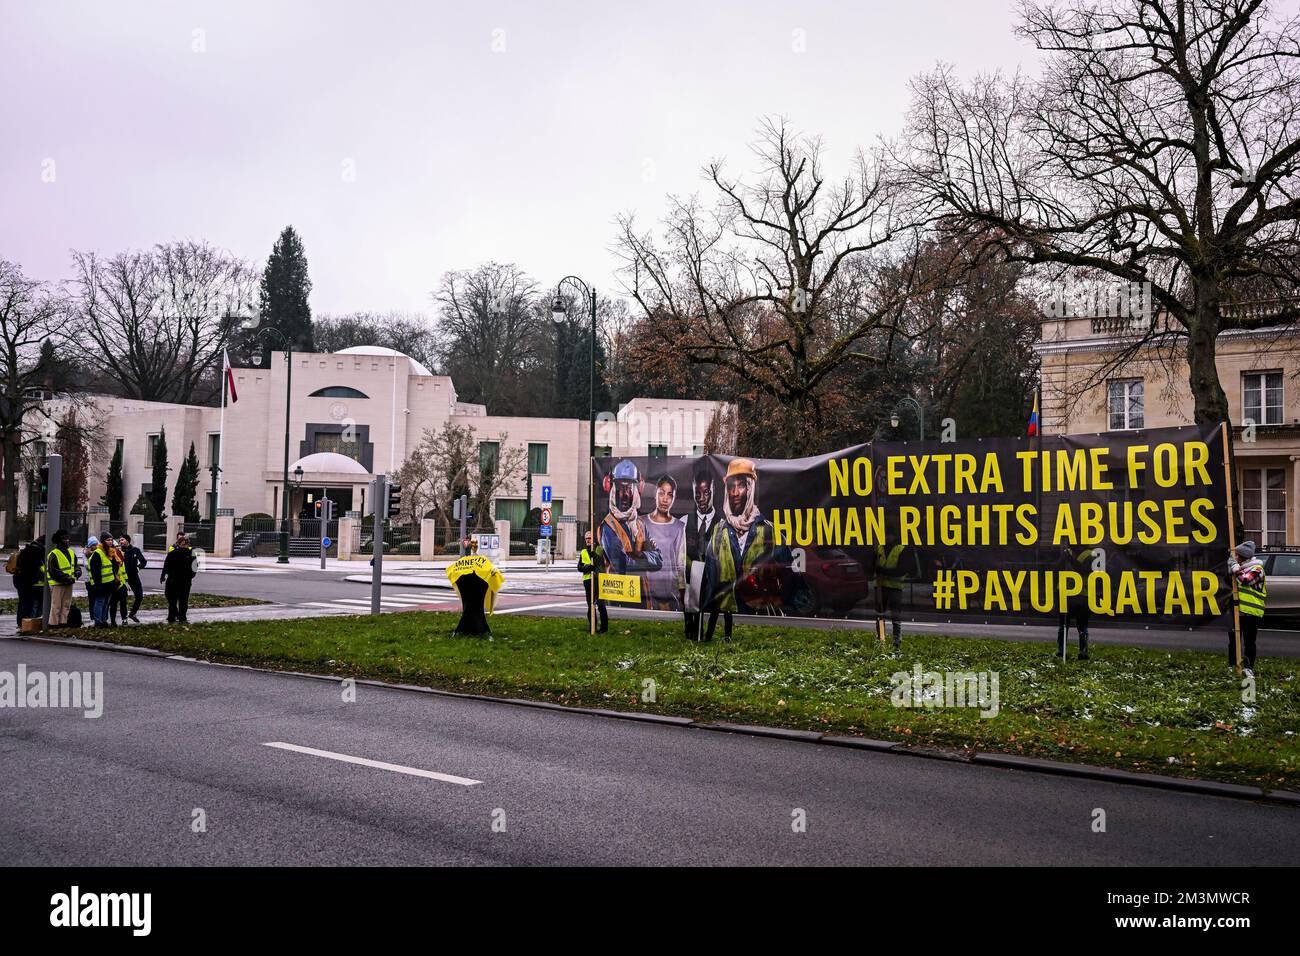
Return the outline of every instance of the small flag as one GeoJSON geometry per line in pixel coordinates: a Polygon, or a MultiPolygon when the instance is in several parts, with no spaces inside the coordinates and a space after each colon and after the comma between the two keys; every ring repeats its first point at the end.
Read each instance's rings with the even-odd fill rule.
{"type": "Polygon", "coordinates": [[[1035,395],[1033,409],[1028,422],[1027,433],[1029,437],[1033,437],[1039,434],[1039,406],[1037,394],[1035,395]]]}
{"type": "Polygon", "coordinates": [[[237,396],[233,372],[229,359],[227,351],[223,350],[223,369],[229,393],[231,404],[237,402],[237,396]]]}

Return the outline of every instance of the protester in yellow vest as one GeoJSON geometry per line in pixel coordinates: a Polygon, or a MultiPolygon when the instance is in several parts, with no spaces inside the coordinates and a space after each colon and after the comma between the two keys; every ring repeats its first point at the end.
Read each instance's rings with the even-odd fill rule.
{"type": "MultiPolygon", "coordinates": [[[[604,562],[603,550],[593,547],[593,536],[591,532],[587,531],[584,538],[585,545],[578,556],[578,569],[582,575],[588,610],[588,621],[591,617],[593,596],[592,587],[592,573],[596,566],[596,562],[604,562]]],[[[597,633],[605,633],[608,629],[608,617],[607,602],[603,600],[597,600],[596,605],[599,618],[597,633]]]]}
{"type": "Polygon", "coordinates": [[[876,548],[875,569],[877,592],[877,614],[887,614],[892,625],[894,649],[901,648],[901,606],[906,576],[903,561],[906,546],[894,538],[891,533],[887,533],[885,541],[876,548]]]}
{"type": "MultiPolygon", "coordinates": [[[[1091,610],[1085,586],[1083,593],[1070,599],[1066,605],[1059,608],[1058,629],[1058,656],[1064,661],[1066,657],[1070,618],[1074,619],[1078,633],[1079,651],[1078,660],[1089,660],[1089,626],[1091,610]]],[[[1096,553],[1092,548],[1080,545],[1072,547],[1063,545],[1059,565],[1060,570],[1073,570],[1082,575],[1086,581],[1091,572],[1096,553]]]]}
{"type": "Polygon", "coordinates": [[[116,574],[111,557],[105,545],[100,542],[97,537],[91,536],[87,541],[86,549],[87,571],[87,591],[94,628],[109,627],[109,604],[117,589],[116,574]]]}
{"type": "Polygon", "coordinates": [[[127,572],[123,555],[113,538],[109,537],[104,542],[113,566],[115,586],[111,592],[109,601],[110,619],[111,626],[117,626],[117,619],[120,610],[121,622],[124,626],[127,621],[127,572]]]}
{"type": "Polygon", "coordinates": [[[64,529],[59,529],[54,533],[52,541],[53,545],[46,559],[46,568],[50,591],[51,608],[48,621],[51,628],[67,627],[69,611],[72,605],[72,596],[73,586],[80,572],[74,553],[69,544],[69,533],[64,529]]]}
{"type": "MultiPolygon", "coordinates": [[[[1242,636],[1242,664],[1245,675],[1253,677],[1253,669],[1256,658],[1257,631],[1265,613],[1267,594],[1266,577],[1263,562],[1255,553],[1255,542],[1246,540],[1230,555],[1228,569],[1236,580],[1240,627],[1242,636]]],[[[1236,666],[1236,642],[1234,636],[1229,634],[1229,663],[1236,666]]]]}

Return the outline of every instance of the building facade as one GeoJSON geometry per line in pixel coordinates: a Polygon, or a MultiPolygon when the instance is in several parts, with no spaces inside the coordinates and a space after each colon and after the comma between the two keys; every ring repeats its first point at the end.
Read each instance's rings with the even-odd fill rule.
{"type": "MultiPolygon", "coordinates": [[[[1095,433],[1193,424],[1193,405],[1185,353],[1174,337],[1150,336],[1149,320],[1131,316],[1045,318],[1040,344],[1042,395],[1040,418],[1045,434],[1095,433]]],[[[1234,485],[1240,496],[1243,524],[1237,538],[1251,538],[1261,545],[1279,546],[1300,541],[1300,365],[1297,354],[1300,336],[1292,329],[1262,328],[1221,332],[1216,342],[1217,371],[1228,400],[1236,463],[1234,485]]],[[[1266,318],[1271,303],[1246,305],[1266,318]]]]}
{"type": "MultiPolygon", "coordinates": [[[[193,444],[200,465],[200,511],[206,519],[218,505],[240,516],[257,513],[279,517],[288,436],[288,470],[305,467],[300,484],[290,492],[290,515],[310,512],[319,496],[331,497],[340,513],[371,510],[365,498],[373,475],[396,473],[428,431],[437,433],[448,423],[473,428],[482,459],[501,454],[500,442],[527,448],[528,475],[506,486],[493,502],[494,516],[519,526],[530,507],[540,506],[543,486],[551,486],[554,515],[586,515],[589,427],[587,420],[493,416],[485,406],[460,402],[451,378],[437,375],[404,354],[377,347],[359,347],[335,353],[293,353],[291,368],[284,352],[273,352],[269,366],[233,369],[235,399],[221,408],[135,401],[107,396],[91,396],[84,412],[98,419],[104,440],[89,468],[89,503],[96,504],[105,492],[107,468],[116,446],[123,450],[124,511],[151,488],[153,461],[160,437],[165,431],[169,469],[167,501],[170,506],[174,477],[193,444]]],[[[597,416],[598,453],[652,456],[698,452],[721,403],[637,398],[615,413],[597,416]]]]}

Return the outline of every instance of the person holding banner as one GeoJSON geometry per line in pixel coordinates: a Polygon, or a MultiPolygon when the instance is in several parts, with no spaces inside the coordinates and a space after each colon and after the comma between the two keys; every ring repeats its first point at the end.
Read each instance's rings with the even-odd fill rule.
{"type": "MultiPolygon", "coordinates": [[[[578,570],[582,573],[589,618],[592,612],[593,595],[592,590],[592,573],[596,566],[596,562],[603,561],[604,555],[600,549],[593,549],[593,534],[588,530],[584,537],[584,547],[578,556],[578,570]]],[[[599,619],[597,633],[606,633],[608,629],[608,617],[607,602],[603,600],[597,600],[596,605],[599,619]]]]}
{"type": "MultiPolygon", "coordinates": [[[[605,569],[616,575],[635,574],[660,570],[663,565],[663,559],[654,542],[646,533],[645,524],[639,513],[643,480],[635,463],[626,459],[619,462],[612,474],[605,477],[604,488],[609,494],[609,510],[601,524],[600,539],[601,549],[605,556],[605,569]]],[[[642,573],[641,590],[643,604],[648,593],[642,573]]]]}
{"type": "MultiPolygon", "coordinates": [[[[892,532],[888,532],[884,542],[877,546],[875,567],[877,592],[877,614],[887,614],[892,624],[893,638],[893,648],[901,649],[901,614],[903,593],[906,574],[901,563],[905,547],[892,532]]],[[[884,630],[878,630],[882,640],[884,630]]]]}
{"type": "MultiPolygon", "coordinates": [[[[1078,661],[1089,660],[1089,626],[1091,610],[1086,592],[1070,598],[1066,604],[1060,608],[1058,623],[1058,654],[1063,662],[1066,658],[1070,620],[1073,616],[1078,633],[1079,647],[1078,661]]],[[[1061,550],[1060,571],[1075,570],[1087,580],[1095,555],[1094,549],[1086,546],[1069,547],[1064,545],[1061,550]]]]}
{"type": "MultiPolygon", "coordinates": [[[[1242,665],[1244,675],[1252,677],[1256,654],[1257,630],[1265,612],[1267,592],[1265,571],[1262,560],[1255,555],[1255,544],[1251,539],[1237,546],[1230,555],[1228,568],[1231,575],[1236,578],[1242,647],[1242,665]]],[[[1229,661],[1232,666],[1236,665],[1236,645],[1234,635],[1229,632],[1229,661]]]]}

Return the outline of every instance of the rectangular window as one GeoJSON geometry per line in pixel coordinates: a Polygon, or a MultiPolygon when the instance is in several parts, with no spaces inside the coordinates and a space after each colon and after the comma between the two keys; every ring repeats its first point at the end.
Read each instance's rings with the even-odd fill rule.
{"type": "Polygon", "coordinates": [[[218,465],[220,461],[220,434],[209,434],[208,451],[208,460],[209,466],[214,465],[218,465]]]}
{"type": "Polygon", "coordinates": [[[480,473],[485,475],[496,474],[499,468],[500,442],[485,441],[479,443],[479,459],[480,473]]]}
{"type": "Polygon", "coordinates": [[[704,449],[705,445],[692,445],[692,456],[703,456],[705,453],[704,449]]]}
{"type": "Polygon", "coordinates": [[[505,520],[510,522],[513,529],[522,528],[527,514],[526,502],[522,499],[496,499],[495,504],[495,520],[505,520]]]}
{"type": "Polygon", "coordinates": [[[648,457],[653,458],[667,458],[667,445],[649,445],[648,457]]]}
{"type": "Polygon", "coordinates": [[[1142,379],[1111,380],[1108,384],[1108,425],[1110,430],[1144,429],[1144,392],[1142,379]]]}
{"type": "Polygon", "coordinates": [[[548,474],[548,445],[544,443],[528,443],[528,469],[530,473],[543,475],[548,474]]]}
{"type": "Polygon", "coordinates": [[[160,434],[152,434],[148,436],[147,456],[146,465],[152,467],[155,460],[155,452],[158,446],[160,439],[160,434]]]}
{"type": "Polygon", "coordinates": [[[553,499],[550,506],[553,513],[553,523],[558,523],[558,519],[564,512],[564,503],[563,499],[553,499]]]}
{"type": "Polygon", "coordinates": [[[1243,419],[1248,419],[1257,424],[1281,424],[1283,420],[1283,376],[1281,371],[1268,371],[1264,372],[1243,374],[1243,419]]]}
{"type": "Polygon", "coordinates": [[[348,436],[341,433],[332,433],[316,432],[313,436],[312,449],[314,453],[329,452],[340,454],[359,462],[361,451],[360,443],[354,440],[350,441],[345,440],[348,436]]]}
{"type": "Polygon", "coordinates": [[[612,446],[596,446],[595,451],[595,457],[600,458],[607,458],[612,457],[612,446]]]}
{"type": "Polygon", "coordinates": [[[1287,544],[1287,512],[1285,468],[1249,468],[1242,471],[1242,512],[1244,537],[1265,546],[1278,546],[1287,544]]]}

